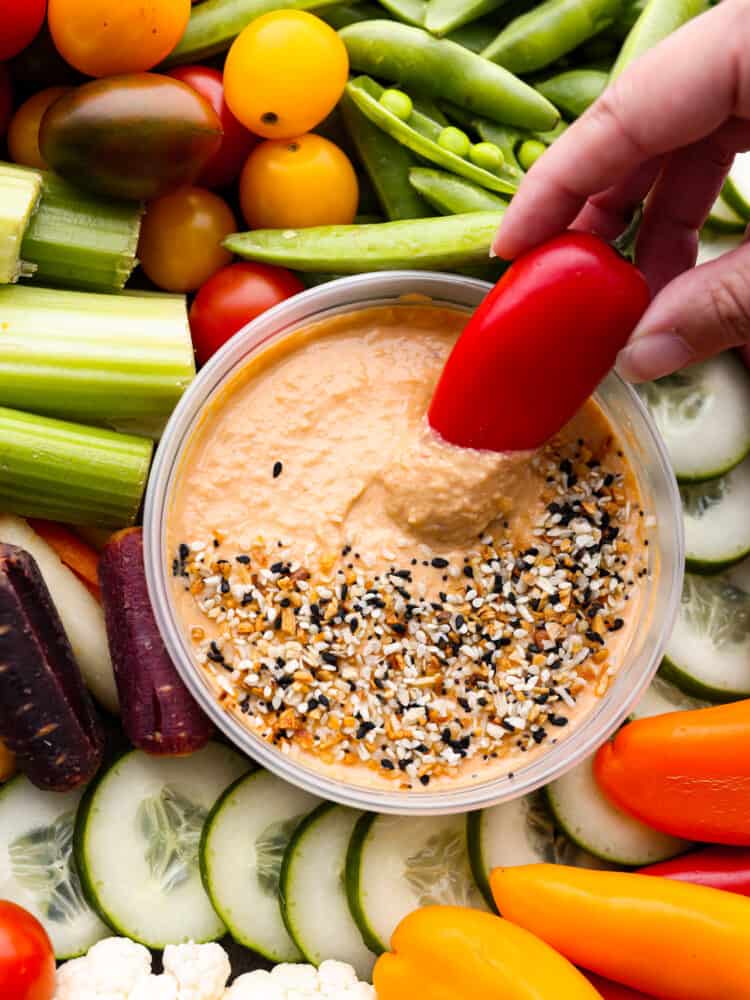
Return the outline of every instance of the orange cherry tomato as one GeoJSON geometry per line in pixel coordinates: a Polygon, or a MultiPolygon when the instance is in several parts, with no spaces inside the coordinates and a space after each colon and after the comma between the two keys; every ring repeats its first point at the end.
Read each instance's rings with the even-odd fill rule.
{"type": "Polygon", "coordinates": [[[294,228],[351,223],[355,217],[358,201],[358,184],[355,172],[349,159],[333,142],[315,134],[307,134],[291,140],[264,141],[250,154],[240,179],[240,201],[243,214],[250,228],[294,228]]]}
{"type": "Polygon", "coordinates": [[[49,169],[41,153],[39,146],[39,136],[41,120],[49,107],[60,97],[72,89],[67,87],[52,87],[41,91],[34,95],[21,105],[15,113],[9,125],[7,140],[10,157],[17,164],[40,169],[49,169]]]}
{"type": "Polygon", "coordinates": [[[226,202],[213,192],[197,187],[182,187],[149,203],[142,225],[138,254],[143,270],[153,283],[165,291],[184,293],[197,289],[214,273],[231,262],[232,255],[221,247],[222,240],[237,229],[235,217],[226,202]]]}
{"type": "Polygon", "coordinates": [[[0,997],[4,1000],[51,1000],[55,991],[55,961],[51,944],[47,934],[40,922],[31,914],[19,906],[7,900],[0,900],[0,997]]]}
{"type": "Polygon", "coordinates": [[[222,74],[219,70],[199,65],[190,65],[174,68],[167,75],[185,83],[207,100],[218,116],[223,130],[223,136],[220,147],[204,167],[197,180],[200,185],[211,188],[220,188],[232,183],[238,176],[249,153],[259,140],[242,125],[232,113],[225,100],[222,74]]]}
{"type": "Polygon", "coordinates": [[[59,52],[71,65],[87,75],[97,77],[145,71],[160,63],[178,43],[186,28],[191,10],[190,0],[83,0],[49,0],[48,20],[52,37],[59,52]]]}
{"type": "Polygon", "coordinates": [[[292,138],[308,131],[321,122],[333,109],[341,96],[348,77],[349,61],[345,46],[335,31],[318,17],[304,11],[278,10],[257,18],[246,27],[232,45],[225,63],[224,80],[226,100],[235,116],[254,133],[269,138],[292,138]]]}

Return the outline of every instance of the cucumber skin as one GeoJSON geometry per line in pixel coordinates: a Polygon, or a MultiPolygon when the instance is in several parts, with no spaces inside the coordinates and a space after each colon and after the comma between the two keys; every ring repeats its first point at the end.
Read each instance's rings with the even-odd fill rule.
{"type": "Polygon", "coordinates": [[[86,851],[87,825],[94,797],[97,790],[114,768],[128,755],[137,752],[133,749],[127,749],[115,755],[111,761],[101,768],[98,774],[87,787],[80,802],[76,816],[73,839],[73,853],[83,892],[87,901],[103,922],[119,935],[129,937],[128,932],[118,926],[114,918],[103,909],[99,901],[85,861],[86,851]]]}
{"type": "Polygon", "coordinates": [[[715,575],[729,569],[742,561],[750,555],[750,546],[749,548],[737,555],[725,560],[713,561],[693,559],[686,555],[686,571],[704,576],[708,576],[715,575]]]}
{"type": "Polygon", "coordinates": [[[750,691],[744,692],[731,692],[706,685],[689,675],[665,656],[659,668],[659,674],[686,694],[717,704],[728,703],[750,698],[750,691]]]}
{"type": "MultiPolygon", "coordinates": [[[[314,959],[307,954],[302,942],[297,937],[287,907],[287,886],[291,871],[293,853],[298,843],[306,831],[320,818],[336,807],[334,802],[323,802],[304,818],[295,829],[289,842],[282,861],[279,883],[279,903],[283,922],[292,940],[307,962],[316,964],[314,959]]],[[[201,843],[201,871],[203,872],[202,860],[203,856],[203,847],[201,843]]]]}
{"type": "Polygon", "coordinates": [[[376,956],[388,951],[388,945],[383,943],[370,926],[360,900],[360,884],[362,851],[373,824],[378,817],[376,813],[365,813],[356,823],[348,846],[345,868],[345,884],[347,899],[351,915],[360,931],[365,944],[376,956]]]}
{"type": "Polygon", "coordinates": [[[466,817],[466,836],[467,850],[471,871],[478,888],[493,912],[499,912],[493,897],[482,854],[481,835],[481,824],[482,810],[468,813],[466,817]]]}
{"type": "Polygon", "coordinates": [[[234,939],[234,935],[229,928],[227,922],[220,909],[211,890],[208,872],[208,867],[205,860],[207,852],[207,839],[219,812],[224,802],[240,783],[245,780],[251,775],[258,773],[262,769],[257,765],[251,764],[248,771],[231,783],[219,797],[207,817],[202,829],[198,853],[199,865],[199,871],[202,885],[217,916],[225,925],[234,939]]]}
{"type": "Polygon", "coordinates": [[[750,433],[746,445],[742,452],[732,458],[728,464],[697,474],[687,475],[679,473],[677,469],[673,469],[676,478],[679,484],[690,485],[704,483],[724,476],[728,474],[750,456],[750,433]]]}

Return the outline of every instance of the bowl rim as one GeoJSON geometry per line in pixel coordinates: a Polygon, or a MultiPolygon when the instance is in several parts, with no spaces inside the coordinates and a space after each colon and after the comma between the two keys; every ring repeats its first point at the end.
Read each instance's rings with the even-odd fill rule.
{"type": "MultiPolygon", "coordinates": [[[[170,418],[155,455],[144,503],[144,560],[149,595],[160,634],[184,684],[215,725],[235,747],[279,777],[315,795],[352,808],[403,815],[446,815],[488,807],[536,791],[591,755],[623,723],[657,671],[679,609],[684,569],[684,530],[681,516],[657,519],[657,527],[665,536],[655,557],[660,563],[651,603],[660,602],[645,625],[652,634],[649,649],[642,648],[635,658],[644,661],[628,690],[618,681],[627,672],[622,665],[607,693],[572,730],[571,734],[508,774],[439,791],[386,791],[328,777],[323,769],[311,770],[252,733],[239,719],[222,708],[194,661],[185,635],[172,606],[165,529],[172,484],[186,444],[211,399],[235,375],[248,356],[261,350],[267,343],[324,318],[374,305],[392,305],[402,299],[472,309],[493,286],[478,279],[438,272],[401,270],[375,272],[336,279],[305,291],[277,305],[243,327],[213,356],[187,389],[170,418]],[[616,690],[621,695],[615,704],[610,694],[616,690]]],[[[652,463],[652,471],[673,516],[680,510],[679,490],[662,437],[637,392],[613,371],[604,382],[615,386],[632,408],[628,415],[647,436],[640,443],[652,463]]]]}

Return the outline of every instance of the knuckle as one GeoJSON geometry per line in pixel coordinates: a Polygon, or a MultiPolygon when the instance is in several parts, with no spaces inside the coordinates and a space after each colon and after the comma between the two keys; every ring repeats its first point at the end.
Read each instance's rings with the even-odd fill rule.
{"type": "Polygon", "coordinates": [[[738,346],[750,342],[750,266],[730,268],[709,285],[712,312],[717,328],[721,331],[726,347],[738,346]]]}

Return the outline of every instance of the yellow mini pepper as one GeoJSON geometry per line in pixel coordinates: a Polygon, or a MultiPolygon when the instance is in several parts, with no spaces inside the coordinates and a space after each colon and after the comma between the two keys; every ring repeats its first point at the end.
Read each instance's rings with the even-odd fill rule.
{"type": "Polygon", "coordinates": [[[401,922],[392,936],[392,951],[381,956],[375,965],[374,980],[378,1000],[601,1000],[601,995],[573,965],[538,938],[503,919],[481,911],[446,906],[425,907],[412,913],[401,922]]]}
{"type": "Polygon", "coordinates": [[[750,898],[712,888],[643,874],[590,870],[557,865],[541,864],[493,870],[489,881],[496,904],[507,919],[533,933],[577,965],[663,1000],[750,1000],[750,898]]]}

